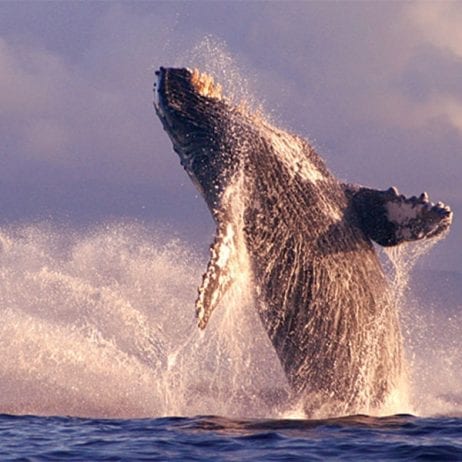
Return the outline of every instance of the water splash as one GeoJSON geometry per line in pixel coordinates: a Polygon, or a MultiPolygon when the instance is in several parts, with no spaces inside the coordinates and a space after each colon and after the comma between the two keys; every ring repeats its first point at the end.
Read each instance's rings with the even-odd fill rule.
{"type": "Polygon", "coordinates": [[[278,387],[285,388],[284,379],[263,330],[259,330],[253,310],[242,301],[242,287],[238,285],[230,292],[206,333],[201,335],[195,324],[193,302],[204,262],[182,242],[166,238],[157,231],[134,224],[111,224],[83,233],[43,226],[17,227],[3,230],[0,234],[2,246],[1,256],[0,303],[2,314],[0,330],[1,387],[0,412],[26,414],[49,414],[114,417],[210,414],[236,415],[271,415],[275,412],[273,395],[278,387]]]}
{"type": "Polygon", "coordinates": [[[462,359],[460,347],[460,318],[446,318],[438,313],[442,307],[432,305],[421,298],[416,299],[412,292],[415,267],[419,260],[430,252],[433,247],[447,235],[443,234],[433,239],[404,244],[384,250],[388,259],[384,265],[389,274],[396,305],[399,307],[403,334],[405,342],[406,359],[408,363],[407,371],[410,402],[410,412],[420,415],[462,415],[462,391],[460,386],[462,379],[458,365],[462,359]]]}
{"type": "Polygon", "coordinates": [[[234,105],[244,106],[249,109],[249,112],[262,112],[262,101],[255,97],[256,78],[249,77],[249,72],[243,72],[236,58],[230,51],[226,43],[218,38],[211,35],[207,35],[201,39],[189,50],[180,55],[175,64],[176,67],[182,67],[186,66],[192,69],[196,68],[205,73],[213,77],[223,88],[223,93],[230,102],[234,105]]]}
{"type": "MultiPolygon", "coordinates": [[[[2,321],[0,328],[0,358],[2,365],[0,376],[0,413],[120,417],[211,414],[239,417],[302,417],[301,413],[288,402],[288,387],[274,351],[259,321],[245,275],[238,280],[212,318],[208,328],[203,334],[196,326],[193,303],[205,262],[182,241],[165,237],[155,229],[135,224],[118,224],[101,226],[84,233],[44,225],[7,228],[0,231],[0,306],[2,321]]],[[[423,248],[405,246],[391,252],[401,286],[410,273],[409,268],[423,248]]],[[[436,389],[413,398],[426,404],[415,410],[420,413],[449,412],[435,397],[436,389]]],[[[427,367],[427,376],[435,366],[414,358],[410,365],[417,369],[412,375],[414,392],[422,393],[422,383],[417,383],[427,367]]],[[[407,329],[416,320],[406,305],[403,309],[407,329]]],[[[446,361],[460,360],[460,351],[445,351],[446,361]]],[[[429,344],[429,349],[439,344],[439,338],[429,344]]],[[[405,337],[412,340],[413,331],[409,330],[405,337]]]]}

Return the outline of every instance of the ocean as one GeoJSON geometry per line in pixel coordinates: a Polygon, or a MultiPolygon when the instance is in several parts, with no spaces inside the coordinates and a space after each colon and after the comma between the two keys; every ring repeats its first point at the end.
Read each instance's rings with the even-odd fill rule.
{"type": "Polygon", "coordinates": [[[462,461],[462,418],[420,418],[408,415],[401,415],[379,418],[359,416],[322,420],[287,420],[253,419],[237,420],[214,416],[196,417],[169,417],[153,419],[86,419],[62,417],[8,416],[0,416],[0,456],[2,461],[190,461],[324,461],[328,460],[345,461],[412,461],[462,461]]]}

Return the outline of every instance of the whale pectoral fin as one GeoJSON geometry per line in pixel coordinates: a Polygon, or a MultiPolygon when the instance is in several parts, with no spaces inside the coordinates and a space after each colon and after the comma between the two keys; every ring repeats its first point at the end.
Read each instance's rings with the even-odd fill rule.
{"type": "Polygon", "coordinates": [[[385,191],[380,191],[367,188],[360,188],[347,190],[351,197],[351,202],[360,222],[360,226],[369,238],[383,246],[393,246],[406,241],[411,241],[434,237],[448,229],[452,221],[452,212],[449,207],[441,203],[434,204],[429,201],[428,195],[424,193],[417,197],[406,198],[404,195],[400,195],[396,188],[392,187],[385,191]]]}
{"type": "Polygon", "coordinates": [[[198,291],[198,296],[195,305],[199,328],[204,329],[209,321],[212,312],[217,306],[232,283],[232,274],[230,262],[234,253],[234,232],[231,224],[220,224],[217,229],[217,233],[214,241],[210,249],[211,257],[208,264],[207,269],[203,277],[202,283],[198,291]]]}

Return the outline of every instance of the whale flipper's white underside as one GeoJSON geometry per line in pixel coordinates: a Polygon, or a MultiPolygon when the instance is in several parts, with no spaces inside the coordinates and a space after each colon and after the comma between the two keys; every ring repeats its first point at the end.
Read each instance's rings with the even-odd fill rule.
{"type": "Polygon", "coordinates": [[[221,223],[219,222],[215,239],[210,249],[211,256],[200,287],[198,291],[198,297],[195,304],[198,321],[198,325],[201,329],[205,329],[212,312],[217,306],[232,283],[232,267],[231,263],[235,253],[235,233],[231,223],[221,223]]]}

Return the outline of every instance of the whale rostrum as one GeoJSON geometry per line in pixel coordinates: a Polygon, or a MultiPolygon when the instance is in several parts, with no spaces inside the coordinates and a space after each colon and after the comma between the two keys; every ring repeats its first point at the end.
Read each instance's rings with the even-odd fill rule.
{"type": "Polygon", "coordinates": [[[418,197],[405,198],[394,186],[384,191],[343,183],[332,175],[321,158],[306,140],[280,129],[223,96],[221,87],[210,77],[196,70],[159,68],[155,88],[155,109],[187,173],[202,194],[216,222],[217,230],[211,249],[211,256],[199,290],[196,306],[199,327],[203,329],[235,278],[238,243],[243,245],[247,254],[256,295],[256,306],[263,325],[273,345],[290,384],[295,399],[302,400],[307,414],[314,415],[329,403],[329,413],[339,415],[379,409],[397,387],[403,372],[402,343],[397,310],[393,303],[386,279],[372,242],[385,246],[437,236],[449,229],[453,213],[445,204],[432,204],[425,192],[418,197]]]}

